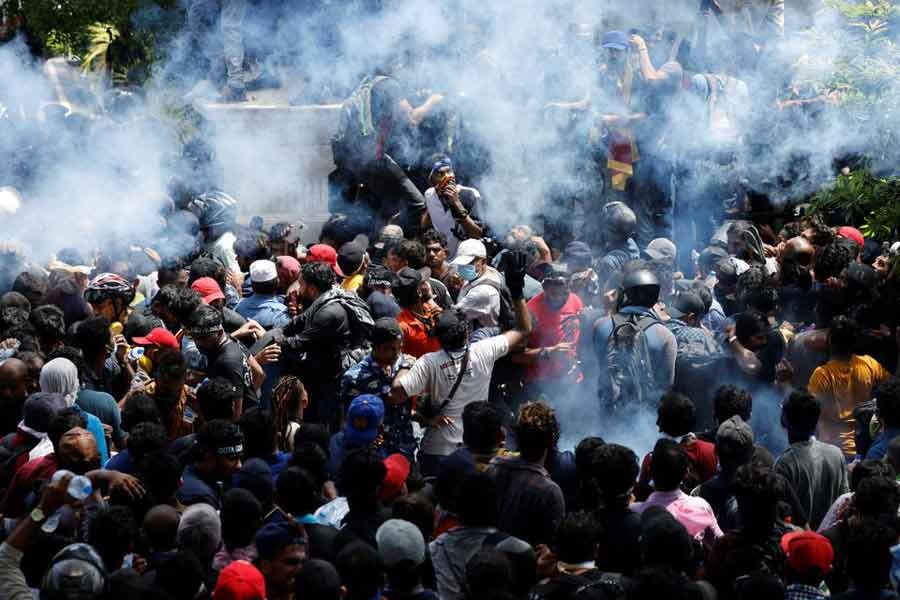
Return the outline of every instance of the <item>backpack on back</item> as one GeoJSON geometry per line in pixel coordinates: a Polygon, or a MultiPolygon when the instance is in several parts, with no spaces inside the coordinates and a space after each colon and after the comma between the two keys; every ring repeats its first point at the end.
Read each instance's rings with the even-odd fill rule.
{"type": "Polygon", "coordinates": [[[374,322],[367,303],[354,293],[340,292],[333,301],[339,303],[347,314],[350,331],[350,340],[348,348],[342,352],[342,366],[345,370],[361,361],[372,350],[371,339],[374,327],[374,322]]]}
{"type": "Polygon", "coordinates": [[[646,333],[648,328],[661,322],[655,316],[632,314],[616,314],[611,317],[612,321],[612,330],[608,338],[606,348],[606,376],[600,382],[599,392],[601,400],[606,407],[619,411],[627,406],[648,406],[657,400],[655,396],[658,391],[654,376],[646,333]]]}
{"type": "Polygon", "coordinates": [[[389,77],[383,76],[365,77],[350,96],[342,104],[338,128],[331,141],[334,162],[339,167],[350,168],[361,163],[366,163],[379,158],[380,149],[391,126],[390,122],[378,124],[373,120],[372,107],[372,93],[375,86],[389,77]]]}
{"type": "Polygon", "coordinates": [[[509,331],[515,328],[517,320],[515,314],[512,297],[508,288],[504,285],[487,278],[484,278],[471,287],[473,288],[485,285],[494,289],[499,293],[500,299],[500,309],[498,318],[498,322],[501,332],[509,331]]]}

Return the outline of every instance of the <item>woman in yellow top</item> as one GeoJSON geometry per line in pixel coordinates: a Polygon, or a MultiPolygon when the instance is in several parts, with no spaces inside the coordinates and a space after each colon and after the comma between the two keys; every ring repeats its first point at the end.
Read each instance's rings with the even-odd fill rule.
{"type": "Polygon", "coordinates": [[[852,319],[842,316],[834,319],[829,332],[829,360],[813,372],[807,389],[822,403],[822,416],[819,423],[819,440],[840,447],[849,461],[856,457],[854,434],[855,428],[853,412],[858,405],[871,399],[872,388],[878,383],[890,377],[890,373],[871,356],[852,354],[860,329],[852,319]]]}

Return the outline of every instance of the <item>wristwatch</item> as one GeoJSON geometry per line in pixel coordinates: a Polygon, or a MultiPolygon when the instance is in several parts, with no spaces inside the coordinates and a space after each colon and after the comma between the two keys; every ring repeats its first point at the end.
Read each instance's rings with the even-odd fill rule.
{"type": "Polygon", "coordinates": [[[548,348],[544,347],[542,347],[539,352],[539,358],[541,359],[545,359],[549,358],[550,354],[550,352],[548,348]]]}
{"type": "Polygon", "coordinates": [[[457,210],[454,215],[454,219],[458,220],[462,220],[466,219],[469,215],[470,214],[468,210],[464,208],[460,208],[462,209],[457,210]]]}
{"type": "Polygon", "coordinates": [[[36,507],[30,512],[30,517],[31,521],[37,524],[42,523],[46,518],[45,514],[40,507],[36,507]]]}

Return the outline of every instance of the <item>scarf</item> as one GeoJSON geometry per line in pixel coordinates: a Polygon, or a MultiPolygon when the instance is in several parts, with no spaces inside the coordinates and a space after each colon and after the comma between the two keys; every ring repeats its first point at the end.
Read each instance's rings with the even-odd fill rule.
{"type": "Polygon", "coordinates": [[[77,368],[72,362],[65,358],[56,358],[45,364],[40,373],[39,383],[42,392],[60,393],[65,397],[67,406],[71,407],[74,403],[80,388],[77,368]]]}

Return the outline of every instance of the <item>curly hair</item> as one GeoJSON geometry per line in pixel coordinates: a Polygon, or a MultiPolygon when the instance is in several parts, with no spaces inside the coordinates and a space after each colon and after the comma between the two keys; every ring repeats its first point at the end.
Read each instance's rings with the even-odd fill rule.
{"type": "Polygon", "coordinates": [[[523,457],[528,460],[538,460],[545,451],[555,448],[560,434],[559,425],[554,411],[548,404],[542,401],[535,401],[524,404],[520,409],[517,421],[514,426],[514,430],[519,448],[523,457]]]}

